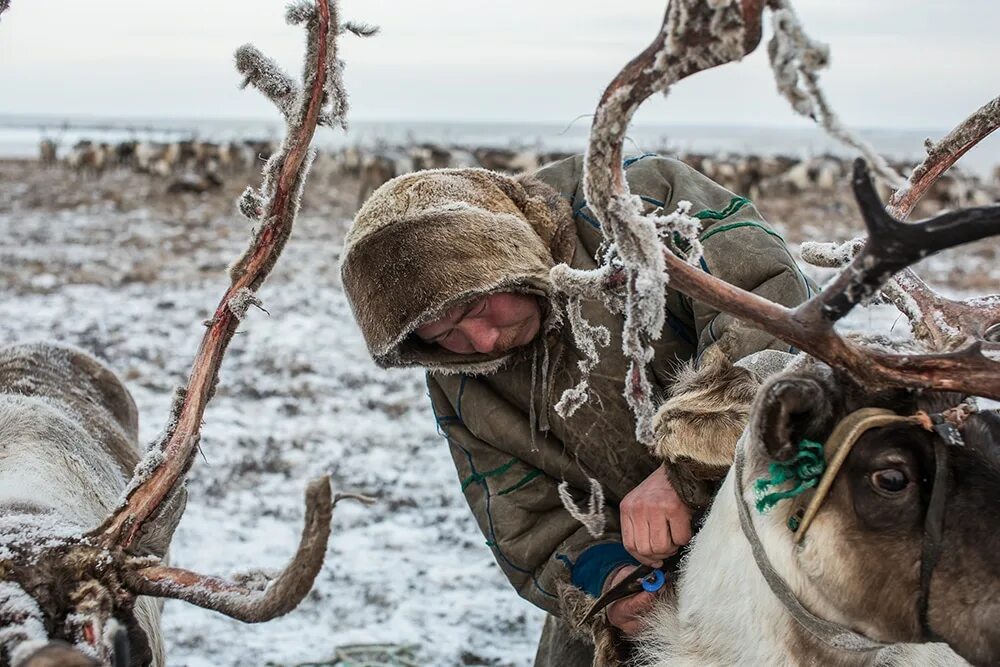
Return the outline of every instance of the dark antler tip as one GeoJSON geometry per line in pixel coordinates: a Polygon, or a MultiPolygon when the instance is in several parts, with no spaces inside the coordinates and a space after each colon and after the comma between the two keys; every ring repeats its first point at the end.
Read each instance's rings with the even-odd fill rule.
{"type": "Polygon", "coordinates": [[[867,163],[864,158],[858,157],[853,161],[853,177],[855,181],[862,180],[870,180],[870,175],[867,163]]]}

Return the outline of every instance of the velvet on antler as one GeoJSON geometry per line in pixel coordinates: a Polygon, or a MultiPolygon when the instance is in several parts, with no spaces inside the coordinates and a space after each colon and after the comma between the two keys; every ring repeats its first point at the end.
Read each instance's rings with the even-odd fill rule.
{"type": "MultiPolygon", "coordinates": [[[[375,28],[339,25],[336,5],[329,0],[318,0],[315,4],[302,2],[291,5],[286,15],[291,24],[304,24],[309,37],[301,87],[275,63],[249,44],[238,49],[235,61],[247,84],[257,87],[275,104],[286,120],[287,134],[279,150],[265,164],[261,188],[248,188],[239,201],[239,210],[259,223],[249,247],[229,269],[231,282],[209,321],[184,388],[178,390],[164,434],[149,450],[128,487],[122,505],[88,537],[106,549],[125,554],[136,545],[144,530],[170,502],[180,487],[196,453],[205,406],[214,393],[224,352],[251,305],[261,306],[256,292],[273,268],[290,235],[308,170],[315,153],[309,147],[317,124],[344,125],[347,105],[336,54],[336,37],[346,30],[364,35],[374,34],[375,28]]],[[[183,599],[245,621],[264,621],[292,610],[308,592],[323,563],[334,503],[345,497],[368,501],[364,496],[340,496],[331,503],[330,478],[324,476],[310,482],[306,494],[306,519],[300,544],[288,567],[262,589],[163,565],[144,558],[129,559],[124,576],[125,586],[134,594],[183,599]]]]}
{"type": "MultiPolygon", "coordinates": [[[[761,11],[760,3],[707,2],[675,0],[669,5],[662,29],[653,43],[623,68],[606,89],[596,111],[587,153],[584,182],[588,201],[623,268],[626,299],[625,351],[632,357],[626,392],[635,407],[648,392],[643,367],[651,355],[647,340],[660,332],[664,284],[719,310],[728,313],[856,376],[871,387],[908,387],[950,390],[1000,399],[1000,360],[994,358],[1000,347],[985,335],[977,336],[957,350],[920,355],[891,353],[846,340],[835,331],[834,324],[892,277],[894,273],[939,250],[1000,233],[1000,207],[984,207],[948,213],[914,225],[906,225],[887,214],[877,196],[864,163],[856,163],[852,184],[871,239],[825,291],[795,309],[786,308],[726,283],[694,267],[655,242],[655,226],[627,190],[622,161],[622,143],[634,110],[652,93],[695,72],[738,59],[755,46],[761,11]]],[[[639,406],[636,416],[641,422],[644,410],[639,406]]],[[[607,285],[608,276],[599,277],[607,285]]]]}
{"type": "MultiPolygon", "coordinates": [[[[881,291],[909,320],[915,337],[934,350],[953,351],[978,339],[998,342],[1000,315],[1000,296],[979,297],[963,300],[955,300],[944,297],[933,290],[909,267],[884,284],[881,291]]],[[[906,219],[920,200],[938,178],[972,147],[1000,127],[1000,96],[975,111],[938,142],[928,144],[927,157],[914,169],[906,183],[891,196],[887,209],[889,214],[901,220],[906,219]]],[[[841,244],[807,243],[802,246],[802,258],[814,265],[837,268],[849,263],[866,244],[863,237],[841,244]]]]}

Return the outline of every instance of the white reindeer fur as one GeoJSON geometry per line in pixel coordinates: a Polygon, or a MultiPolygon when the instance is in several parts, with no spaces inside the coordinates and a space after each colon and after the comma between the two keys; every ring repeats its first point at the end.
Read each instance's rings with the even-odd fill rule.
{"type": "MultiPolygon", "coordinates": [[[[968,664],[942,644],[898,645],[873,653],[833,652],[803,631],[771,591],[756,565],[749,544],[740,527],[734,489],[735,470],[731,469],[684,562],[674,600],[664,599],[650,615],[647,629],[637,643],[640,653],[638,663],[645,667],[694,667],[740,665],[787,667],[802,665],[919,665],[923,667],[942,667],[968,664]]],[[[807,553],[793,560],[790,533],[774,513],[762,516],[752,509],[755,525],[773,566],[812,612],[835,622],[844,622],[833,608],[823,602],[802,571],[803,563],[812,568],[825,565],[817,553],[837,553],[829,544],[807,553]]],[[[754,508],[750,482],[744,480],[748,503],[754,508]]],[[[813,526],[811,535],[832,531],[820,531],[818,523],[813,526]]],[[[749,439],[745,434],[737,447],[745,447],[749,439]]]]}
{"type": "Polygon", "coordinates": [[[2,396],[0,400],[0,506],[28,505],[58,514],[67,522],[82,528],[92,528],[110,513],[126,483],[118,464],[105,449],[80,426],[78,417],[71,414],[65,405],[43,397],[25,396],[2,396]]]}
{"type": "MultiPolygon", "coordinates": [[[[24,538],[31,532],[40,538],[78,534],[97,527],[114,508],[127,482],[122,472],[123,461],[118,460],[108,444],[98,440],[83,426],[84,420],[66,401],[35,395],[0,394],[0,537],[24,538]]],[[[135,617],[149,640],[154,667],[165,664],[164,646],[159,629],[162,604],[156,599],[141,597],[136,602],[135,617]]],[[[51,345],[53,355],[68,354],[85,355],[80,351],[51,345]]],[[[25,387],[32,383],[31,377],[24,377],[25,387]]]]}

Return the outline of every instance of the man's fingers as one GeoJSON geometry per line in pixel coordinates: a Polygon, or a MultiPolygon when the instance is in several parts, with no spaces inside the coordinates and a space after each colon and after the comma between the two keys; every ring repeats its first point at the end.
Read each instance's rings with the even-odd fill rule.
{"type": "Polygon", "coordinates": [[[641,519],[634,522],[636,548],[638,553],[633,555],[642,562],[647,565],[652,564],[652,549],[650,545],[650,533],[648,524],[641,519]]]}
{"type": "Polygon", "coordinates": [[[672,540],[671,536],[670,525],[666,519],[656,520],[649,526],[651,552],[647,555],[652,558],[664,558],[675,552],[677,547],[672,540]]]}
{"type": "Polygon", "coordinates": [[[691,519],[688,517],[683,520],[674,520],[670,522],[669,527],[673,543],[678,547],[689,543],[692,537],[691,519]]]}
{"type": "Polygon", "coordinates": [[[633,537],[635,544],[635,553],[630,551],[631,555],[645,565],[653,567],[661,567],[662,561],[654,552],[650,544],[650,531],[647,523],[637,522],[633,524],[633,537]]]}
{"type": "Polygon", "coordinates": [[[623,513],[621,517],[622,537],[622,542],[627,552],[634,557],[637,550],[634,539],[634,535],[633,524],[630,516],[623,513]]]}
{"type": "Polygon", "coordinates": [[[648,552],[648,538],[644,531],[644,525],[634,521],[630,515],[622,514],[622,533],[623,545],[628,553],[645,565],[650,565],[655,566],[646,555],[648,552]]]}

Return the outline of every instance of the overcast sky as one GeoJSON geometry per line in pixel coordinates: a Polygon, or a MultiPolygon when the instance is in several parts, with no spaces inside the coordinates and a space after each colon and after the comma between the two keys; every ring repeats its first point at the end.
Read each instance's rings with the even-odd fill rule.
{"type": "MultiPolygon", "coordinates": [[[[666,4],[660,0],[342,0],[344,17],[380,24],[383,33],[372,39],[344,38],[342,51],[355,120],[538,121],[565,123],[592,111],[602,89],[618,69],[653,38],[666,4]]],[[[283,23],[284,3],[277,0],[88,0],[15,0],[0,22],[0,114],[29,114],[197,117],[273,117],[259,95],[239,91],[231,54],[238,45],[249,40],[290,69],[298,70],[302,45],[301,32],[283,23]]],[[[1000,93],[1000,3],[995,0],[797,0],[796,5],[809,34],[831,45],[834,60],[824,79],[828,95],[847,123],[862,127],[951,128],[975,108],[1000,93]]],[[[677,86],[668,100],[660,98],[648,102],[637,119],[648,122],[785,126],[795,117],[775,92],[763,48],[744,61],[701,74],[677,86]]]]}

